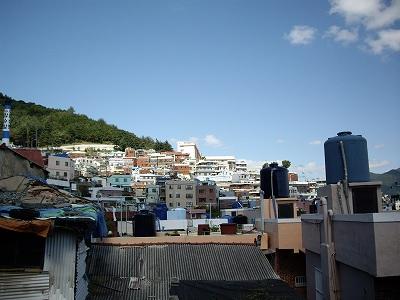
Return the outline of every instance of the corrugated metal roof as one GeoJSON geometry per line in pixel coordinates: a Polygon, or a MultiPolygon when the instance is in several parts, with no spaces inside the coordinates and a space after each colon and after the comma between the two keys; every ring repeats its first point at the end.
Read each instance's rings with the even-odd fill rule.
{"type": "Polygon", "coordinates": [[[239,281],[273,279],[279,279],[266,258],[259,248],[251,245],[236,245],[204,244],[200,245],[175,244],[171,245],[155,245],[127,247],[94,245],[91,250],[91,256],[88,269],[90,294],[93,299],[168,299],[170,284],[173,277],[181,280],[216,280],[239,281]],[[138,278],[140,290],[136,290],[127,288],[132,277],[138,278]]]}
{"type": "Polygon", "coordinates": [[[0,273],[0,299],[4,300],[11,299],[9,300],[20,299],[35,299],[39,300],[49,299],[49,275],[47,272],[41,273],[27,273],[0,273]]]}

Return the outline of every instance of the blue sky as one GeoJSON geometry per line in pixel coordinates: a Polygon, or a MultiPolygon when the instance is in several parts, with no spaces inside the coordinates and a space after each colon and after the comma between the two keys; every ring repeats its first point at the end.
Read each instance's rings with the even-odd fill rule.
{"type": "Polygon", "coordinates": [[[400,1],[359,0],[303,1],[210,0],[142,1],[15,1],[2,0],[0,4],[0,91],[14,98],[32,101],[49,107],[66,108],[73,106],[76,111],[96,119],[101,118],[133,133],[169,140],[175,147],[175,141],[193,139],[197,141],[202,152],[207,155],[231,155],[250,160],[253,165],[265,160],[291,160],[295,169],[309,178],[323,176],[323,142],[340,131],[349,130],[367,137],[372,172],[380,172],[400,167],[399,149],[400,73],[400,1]]]}

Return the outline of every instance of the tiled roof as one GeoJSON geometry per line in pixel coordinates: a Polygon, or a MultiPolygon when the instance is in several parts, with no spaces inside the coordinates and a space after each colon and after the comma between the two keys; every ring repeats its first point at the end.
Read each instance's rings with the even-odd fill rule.
{"type": "Polygon", "coordinates": [[[279,279],[261,250],[255,246],[249,245],[232,245],[210,244],[195,245],[181,244],[134,246],[125,247],[115,246],[93,245],[88,270],[90,292],[93,299],[168,299],[171,281],[174,277],[180,280],[238,281],[274,279],[279,279]],[[139,287],[139,289],[131,289],[129,287],[139,287]]]}
{"type": "Polygon", "coordinates": [[[29,160],[35,163],[43,168],[44,167],[44,163],[43,158],[39,149],[19,148],[14,148],[13,151],[16,152],[24,157],[29,160]]]}

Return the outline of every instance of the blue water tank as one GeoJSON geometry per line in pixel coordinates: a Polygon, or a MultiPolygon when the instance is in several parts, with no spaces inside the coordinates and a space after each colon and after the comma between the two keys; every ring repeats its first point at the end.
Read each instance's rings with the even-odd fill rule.
{"type": "Polygon", "coordinates": [[[264,192],[264,198],[270,198],[273,192],[275,198],[285,198],[289,197],[289,191],[288,170],[283,167],[279,167],[277,163],[272,163],[267,167],[263,168],[260,172],[261,188],[264,192]],[[272,187],[271,184],[271,173],[272,175],[272,187]]]}
{"type": "Polygon", "coordinates": [[[370,181],[368,154],[367,144],[367,140],[360,135],[352,135],[352,132],[347,131],[345,132],[339,132],[336,137],[329,138],[324,144],[326,180],[327,184],[334,184],[345,179],[344,162],[342,155],[341,143],[343,146],[345,159],[347,167],[348,178],[348,182],[366,182],[370,181]]]}

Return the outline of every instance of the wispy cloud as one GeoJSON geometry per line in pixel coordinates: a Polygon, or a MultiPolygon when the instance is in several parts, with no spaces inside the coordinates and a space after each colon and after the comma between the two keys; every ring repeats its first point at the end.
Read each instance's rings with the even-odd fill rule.
{"type": "Polygon", "coordinates": [[[382,161],[375,160],[371,160],[373,161],[370,161],[369,165],[370,169],[376,169],[387,166],[390,164],[390,161],[386,160],[380,160],[382,161]]]}
{"type": "Polygon", "coordinates": [[[205,136],[204,140],[206,144],[207,145],[213,147],[221,147],[223,144],[216,136],[212,134],[209,134],[205,136]]]}
{"type": "Polygon", "coordinates": [[[198,144],[199,140],[199,138],[197,137],[190,137],[189,140],[190,142],[194,142],[194,143],[198,144]]]}
{"type": "Polygon", "coordinates": [[[343,44],[347,44],[355,42],[358,40],[358,30],[356,29],[349,30],[347,29],[343,29],[338,26],[332,26],[325,32],[324,37],[327,38],[332,38],[334,41],[339,42],[343,44]]]}
{"type": "Polygon", "coordinates": [[[282,139],[278,139],[277,138],[276,143],[281,144],[285,142],[286,141],[282,139]]]}
{"type": "Polygon", "coordinates": [[[313,27],[305,25],[295,25],[291,30],[290,32],[284,35],[284,38],[288,40],[291,44],[298,45],[305,45],[311,43],[313,40],[317,31],[317,29],[313,27]]]}
{"type": "Polygon", "coordinates": [[[312,145],[320,145],[322,143],[321,140],[312,140],[314,141],[310,141],[309,144],[312,145]]]}
{"type": "MultiPolygon", "coordinates": [[[[344,17],[347,23],[353,25],[362,26],[367,32],[367,38],[364,38],[364,43],[360,48],[366,49],[372,53],[378,55],[388,51],[400,52],[400,29],[396,28],[390,28],[394,23],[400,20],[400,0],[394,0],[390,1],[382,0],[330,0],[331,7],[330,14],[338,14],[344,17]]],[[[326,34],[332,37],[336,40],[348,43],[354,42],[358,39],[358,35],[356,31],[350,31],[346,29],[341,29],[337,26],[332,26],[326,34]]]]}
{"type": "Polygon", "coordinates": [[[381,149],[385,147],[385,145],[383,144],[378,144],[374,145],[374,148],[377,149],[381,149]]]}
{"type": "Polygon", "coordinates": [[[358,22],[363,24],[368,30],[383,28],[391,25],[395,22],[400,19],[400,0],[385,1],[383,0],[330,0],[331,5],[330,14],[339,14],[343,16],[348,23],[354,23],[358,22]]]}
{"type": "Polygon", "coordinates": [[[321,178],[325,177],[324,174],[325,170],[325,166],[319,164],[314,161],[311,161],[305,164],[295,165],[291,167],[290,166],[290,170],[304,176],[306,179],[317,178],[321,178]]]}
{"type": "Polygon", "coordinates": [[[382,30],[378,32],[376,37],[374,38],[368,38],[366,39],[366,43],[369,47],[370,50],[375,54],[380,54],[386,50],[399,51],[400,51],[400,29],[388,29],[386,30],[382,30]]]}

